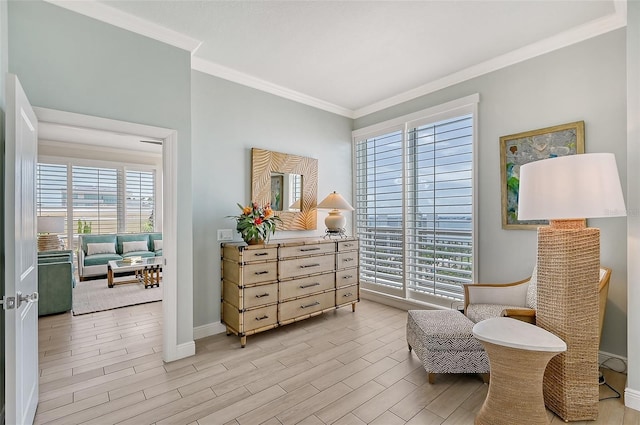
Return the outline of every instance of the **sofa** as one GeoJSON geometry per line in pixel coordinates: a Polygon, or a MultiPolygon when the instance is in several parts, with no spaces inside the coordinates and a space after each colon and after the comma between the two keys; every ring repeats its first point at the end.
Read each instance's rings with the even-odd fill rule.
{"type": "Polygon", "coordinates": [[[75,282],[73,260],[73,252],[70,250],[59,250],[55,251],[42,251],[38,253],[38,291],[39,295],[38,306],[38,315],[41,316],[71,311],[72,307],[72,288],[75,287],[75,282]]]}
{"type": "Polygon", "coordinates": [[[89,234],[80,234],[78,244],[78,274],[81,281],[89,277],[100,276],[107,276],[107,263],[112,260],[122,260],[129,257],[147,257],[162,256],[162,233],[154,233],[89,234]]]}

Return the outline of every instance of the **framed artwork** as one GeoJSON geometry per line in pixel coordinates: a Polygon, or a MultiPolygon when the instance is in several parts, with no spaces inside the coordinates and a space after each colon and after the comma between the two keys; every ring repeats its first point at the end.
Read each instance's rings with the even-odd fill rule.
{"type": "Polygon", "coordinates": [[[555,157],[584,153],[584,121],[580,121],[541,129],[500,137],[500,157],[502,229],[535,229],[540,226],[548,224],[548,220],[517,220],[520,166],[530,162],[555,157]]]}

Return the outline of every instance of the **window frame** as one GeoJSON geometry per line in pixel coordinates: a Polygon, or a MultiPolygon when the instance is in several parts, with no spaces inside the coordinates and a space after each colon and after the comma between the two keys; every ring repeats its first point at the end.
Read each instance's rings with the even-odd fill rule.
{"type": "MultiPolygon", "coordinates": [[[[128,171],[145,172],[154,172],[154,232],[162,232],[162,166],[159,164],[147,164],[131,162],[123,162],[48,155],[39,155],[37,159],[37,164],[50,164],[63,165],[67,167],[67,188],[72,187],[72,171],[74,166],[100,168],[113,168],[118,170],[118,172],[122,177],[118,184],[118,204],[122,199],[126,190],[126,176],[128,171]],[[121,189],[125,191],[120,193],[121,189]]],[[[65,234],[68,241],[67,244],[68,249],[75,249],[77,241],[74,237],[76,235],[75,226],[68,224],[69,217],[73,218],[72,223],[76,221],[73,212],[73,199],[70,191],[68,189],[67,202],[67,210],[65,216],[67,220],[65,234]]],[[[126,205],[119,205],[117,215],[126,214],[126,205]]],[[[123,221],[122,230],[118,224],[118,229],[116,233],[124,233],[126,226],[123,221]]]]}
{"type": "MultiPolygon", "coordinates": [[[[365,127],[352,132],[352,141],[353,193],[358,194],[357,149],[358,143],[371,138],[385,135],[395,131],[401,130],[403,157],[402,177],[403,183],[401,228],[403,233],[402,244],[402,256],[403,276],[402,289],[387,287],[375,283],[371,283],[361,280],[361,287],[366,292],[370,292],[395,299],[414,301],[436,307],[451,307],[462,302],[456,299],[418,292],[410,289],[407,279],[407,237],[405,233],[407,226],[406,220],[407,202],[407,172],[406,155],[408,135],[412,129],[419,127],[466,115],[471,115],[472,125],[471,196],[472,201],[471,236],[472,250],[471,261],[472,267],[471,282],[477,282],[478,218],[478,183],[478,104],[481,97],[477,93],[406,115],[365,127]]],[[[354,230],[359,238],[356,216],[357,210],[353,212],[354,230]]]]}

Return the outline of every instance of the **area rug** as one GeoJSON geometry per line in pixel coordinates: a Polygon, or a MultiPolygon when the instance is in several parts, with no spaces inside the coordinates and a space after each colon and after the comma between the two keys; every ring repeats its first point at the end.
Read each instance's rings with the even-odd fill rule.
{"type": "MultiPolygon", "coordinates": [[[[107,279],[96,279],[98,280],[77,281],[76,286],[73,290],[73,306],[72,311],[74,316],[140,304],[161,301],[162,299],[162,283],[157,287],[145,289],[143,284],[139,283],[133,283],[116,285],[112,288],[107,287],[107,279]]],[[[127,276],[122,279],[131,279],[131,276],[127,276]]],[[[116,284],[119,279],[115,278],[116,284]]]]}

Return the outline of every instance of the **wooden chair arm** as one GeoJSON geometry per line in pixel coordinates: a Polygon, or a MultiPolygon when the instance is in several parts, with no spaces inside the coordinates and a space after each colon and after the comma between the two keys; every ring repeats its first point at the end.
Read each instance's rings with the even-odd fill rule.
{"type": "Polygon", "coordinates": [[[503,310],[502,315],[504,317],[508,317],[523,321],[528,323],[535,324],[536,322],[536,311],[532,309],[526,308],[520,309],[507,309],[503,310]]]}

